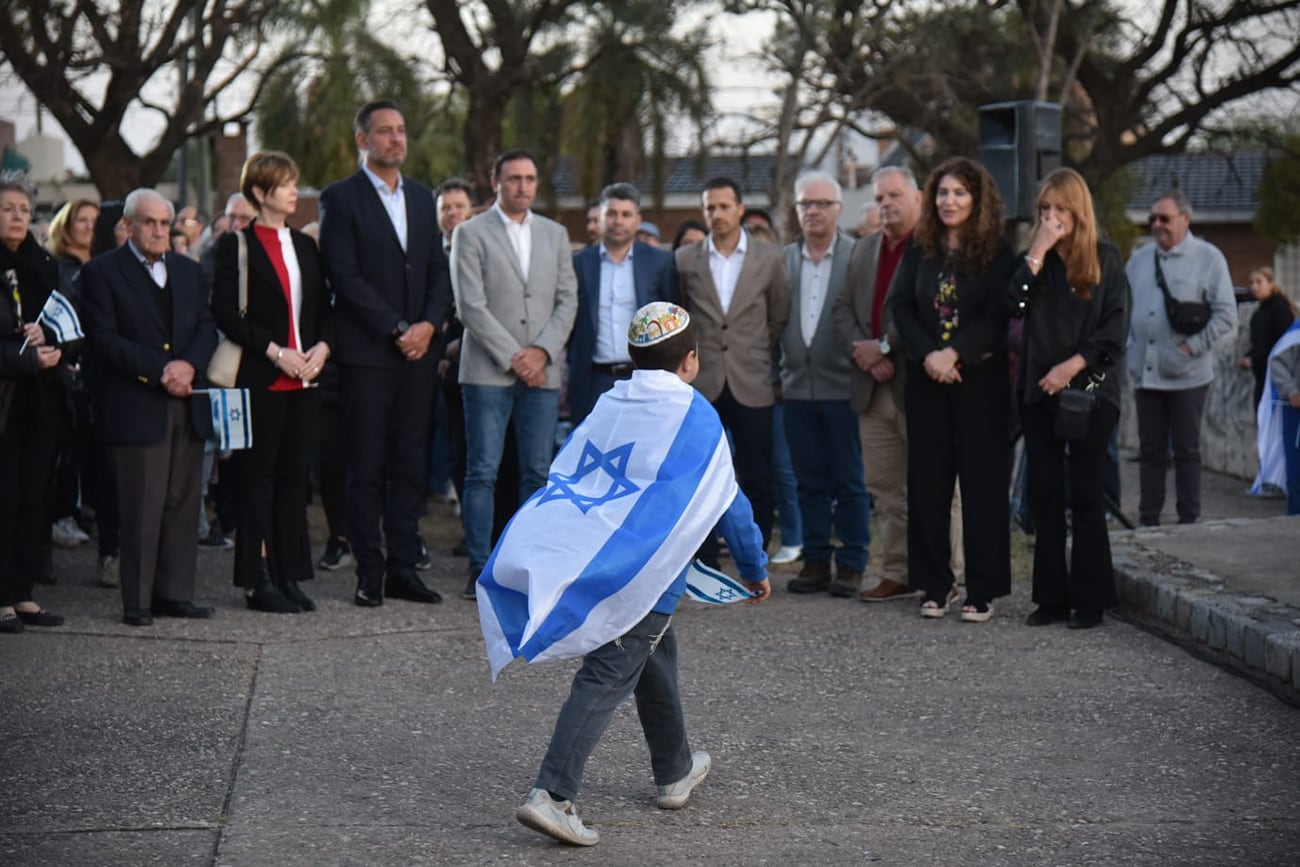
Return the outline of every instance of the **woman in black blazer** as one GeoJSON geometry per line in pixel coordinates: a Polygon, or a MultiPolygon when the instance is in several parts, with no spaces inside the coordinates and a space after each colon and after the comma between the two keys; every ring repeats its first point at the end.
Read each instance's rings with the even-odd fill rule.
{"type": "Polygon", "coordinates": [[[306,513],[309,490],[309,464],[319,407],[319,393],[313,386],[331,352],[333,321],[316,244],[308,237],[286,226],[286,219],[296,211],[298,169],[288,154],[262,151],[249,157],[242,170],[241,190],[258,212],[256,220],[242,232],[247,248],[247,311],[239,311],[239,249],[237,233],[226,233],[218,243],[212,299],[213,317],[226,337],[244,347],[236,386],[249,389],[254,447],[232,453],[231,463],[236,485],[236,541],[234,583],[245,590],[248,607],[283,614],[316,609],[298,584],[313,577],[306,513]]]}
{"type": "Polygon", "coordinates": [[[1030,249],[1021,259],[1009,287],[1010,299],[1025,320],[1023,353],[1016,386],[1027,455],[1029,492],[1036,530],[1033,575],[1033,600],[1038,606],[1026,622],[1033,627],[1067,619],[1071,628],[1089,628],[1102,623],[1103,609],[1117,603],[1103,492],[1108,443],[1119,416],[1120,389],[1115,371],[1121,369],[1129,328],[1129,283],[1117,248],[1099,240],[1091,194],[1083,178],[1071,169],[1057,169],[1044,178],[1038,194],[1038,220],[1030,249]],[[1067,441],[1060,438],[1054,423],[1061,392],[1067,388],[1091,389],[1096,401],[1085,434],[1067,441]],[[1068,504],[1073,543],[1068,570],[1066,558],[1066,509],[1068,504]]]}
{"type": "Polygon", "coordinates": [[[50,528],[50,481],[53,475],[62,409],[63,393],[57,370],[63,350],[54,343],[54,333],[36,322],[59,280],[58,264],[29,231],[33,200],[26,188],[9,181],[0,184],[0,325],[0,633],[19,633],[27,626],[59,626],[64,618],[41,608],[32,598],[33,585],[42,567],[43,543],[50,528]]]}
{"type": "Polygon", "coordinates": [[[961,481],[967,598],[961,612],[962,621],[983,622],[992,616],[991,600],[1010,593],[1009,500],[1010,385],[1006,341],[1009,306],[1005,289],[1014,265],[1013,253],[1003,237],[1003,207],[993,179],[979,164],[962,157],[941,163],[926,183],[920,221],[892,282],[886,303],[901,336],[907,369],[904,391],[908,445],[908,547],[910,582],[924,592],[921,616],[943,617],[955,590],[950,563],[949,526],[954,483],[961,481]]]}

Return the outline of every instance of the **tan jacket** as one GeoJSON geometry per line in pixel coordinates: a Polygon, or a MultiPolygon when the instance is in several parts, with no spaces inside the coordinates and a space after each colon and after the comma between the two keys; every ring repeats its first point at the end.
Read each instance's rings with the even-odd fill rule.
{"type": "Polygon", "coordinates": [[[785,329],[790,307],[790,285],[780,247],[748,238],[745,258],[729,309],[724,315],[709,265],[708,239],[681,248],[675,253],[681,297],[698,328],[700,371],[694,385],[709,401],[716,401],[726,385],[740,404],[751,407],[770,407],[775,401],[773,366],[773,352],[785,329]]]}
{"type": "MultiPolygon", "coordinates": [[[[888,293],[889,286],[877,286],[877,273],[883,233],[877,232],[857,241],[852,248],[844,281],[834,304],[834,319],[836,330],[844,351],[851,356],[854,342],[873,338],[872,308],[877,293],[888,293]]],[[[904,365],[901,350],[901,339],[887,315],[887,308],[882,307],[881,315],[885,318],[883,333],[887,335],[893,349],[889,358],[894,363],[895,375],[889,382],[897,408],[903,408],[904,365]]],[[[874,377],[853,363],[850,398],[852,406],[859,412],[865,412],[877,383],[874,377]]]]}

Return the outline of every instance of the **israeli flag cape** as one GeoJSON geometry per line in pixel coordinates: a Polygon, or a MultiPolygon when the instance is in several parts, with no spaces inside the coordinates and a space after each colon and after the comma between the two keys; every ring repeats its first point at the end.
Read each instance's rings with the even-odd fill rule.
{"type": "Polygon", "coordinates": [[[1272,359],[1281,352],[1300,343],[1300,320],[1297,320],[1276,343],[1270,352],[1263,395],[1257,410],[1257,446],[1260,463],[1259,472],[1251,488],[1251,494],[1261,494],[1265,484],[1269,484],[1286,491],[1286,472],[1281,419],[1282,414],[1277,408],[1280,398],[1271,376],[1272,359]]]}
{"type": "Polygon", "coordinates": [[[643,618],[688,565],[695,552],[736,496],[737,489],[730,451],[717,413],[705,398],[671,372],[638,371],[602,396],[587,419],[575,430],[552,463],[546,484],[523,504],[508,525],[479,578],[477,592],[480,621],[493,678],[517,656],[531,662],[578,657],[619,637],[643,618]]]}
{"type": "Polygon", "coordinates": [[[69,300],[57,290],[52,290],[37,319],[55,333],[57,343],[62,344],[85,338],[76,310],[69,300]]]}

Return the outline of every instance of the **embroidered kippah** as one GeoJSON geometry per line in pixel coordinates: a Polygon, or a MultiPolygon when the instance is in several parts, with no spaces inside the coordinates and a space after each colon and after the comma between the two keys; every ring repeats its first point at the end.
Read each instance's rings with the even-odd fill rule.
{"type": "Polygon", "coordinates": [[[665,340],[684,329],[691,319],[684,308],[668,302],[656,301],[641,307],[634,315],[628,330],[628,343],[634,346],[645,347],[652,346],[665,340]]]}

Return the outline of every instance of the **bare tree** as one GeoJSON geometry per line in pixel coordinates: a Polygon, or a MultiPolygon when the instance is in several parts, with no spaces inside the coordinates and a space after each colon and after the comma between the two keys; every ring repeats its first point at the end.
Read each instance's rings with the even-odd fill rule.
{"type": "Polygon", "coordinates": [[[29,0],[5,4],[9,23],[0,28],[0,56],[61,125],[82,156],[103,198],[120,198],[136,186],[151,186],[160,180],[177,149],[186,139],[204,135],[252,112],[265,71],[282,57],[269,46],[275,13],[290,5],[276,0],[176,0],[172,2],[103,4],[85,1],[29,0]],[[138,155],[122,134],[129,112],[144,109],[162,119],[162,130],[151,149],[138,155]],[[220,98],[227,108],[216,108],[220,98]]]}

